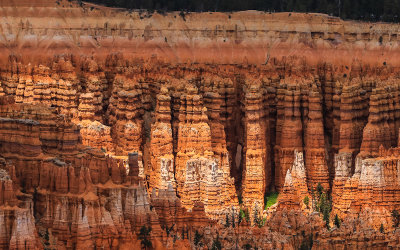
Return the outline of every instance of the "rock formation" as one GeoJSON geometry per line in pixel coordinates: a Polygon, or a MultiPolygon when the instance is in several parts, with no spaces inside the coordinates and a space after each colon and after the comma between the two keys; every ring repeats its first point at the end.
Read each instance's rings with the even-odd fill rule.
{"type": "Polygon", "coordinates": [[[0,1],[0,140],[0,248],[59,249],[104,248],[138,249],[143,237],[140,232],[150,226],[149,240],[156,249],[164,247],[170,249],[210,247],[218,238],[226,248],[274,248],[296,249],[313,245],[316,249],[357,248],[398,248],[398,235],[393,218],[400,209],[399,164],[400,94],[399,81],[400,65],[398,61],[400,24],[351,22],[321,14],[244,12],[232,13],[166,13],[118,10],[92,4],[61,0],[0,1]],[[264,210],[271,192],[278,192],[278,203],[264,210]],[[326,196],[322,207],[315,195],[315,189],[322,189],[326,196]],[[304,200],[305,196],[312,200],[308,206],[304,200]]]}
{"type": "Polygon", "coordinates": [[[149,182],[150,188],[163,189],[168,189],[169,185],[176,188],[176,183],[174,173],[174,166],[173,143],[171,123],[171,98],[168,94],[168,90],[166,88],[162,88],[160,93],[157,97],[157,102],[155,118],[155,123],[153,123],[151,130],[151,143],[150,147],[151,157],[151,173],[149,182]]]}
{"type": "Polygon", "coordinates": [[[264,194],[266,187],[271,183],[266,183],[266,176],[271,176],[268,153],[269,143],[266,133],[268,130],[263,105],[263,95],[260,82],[250,82],[245,92],[245,98],[244,102],[245,115],[244,120],[245,138],[243,163],[244,167],[243,168],[242,193],[244,206],[251,208],[251,212],[254,207],[263,207],[264,201],[264,194]]]}
{"type": "Polygon", "coordinates": [[[3,170],[1,187],[2,206],[13,207],[19,203],[15,195],[17,189],[12,184],[12,178],[18,179],[24,196],[30,197],[31,201],[23,201],[29,207],[15,210],[14,229],[3,229],[7,232],[12,232],[11,238],[4,241],[3,245],[8,245],[12,248],[19,248],[25,244],[29,248],[35,248],[42,245],[37,243],[38,240],[36,226],[43,237],[44,244],[48,245],[78,248],[105,245],[116,247],[126,240],[131,239],[141,226],[150,223],[154,231],[154,235],[160,234],[161,229],[157,221],[155,212],[151,210],[144,185],[138,176],[138,170],[128,174],[122,161],[107,157],[100,151],[83,149],[78,136],[76,126],[62,116],[58,116],[46,106],[25,104],[13,104],[8,101],[2,101],[1,109],[2,145],[1,154],[9,161],[13,161],[15,166],[7,167],[16,177],[11,177],[3,170]],[[10,129],[21,131],[20,136],[6,136],[10,129]],[[33,216],[40,219],[35,226],[33,216]],[[27,132],[25,138],[23,132],[27,132]]]}
{"type": "Polygon", "coordinates": [[[308,97],[308,119],[306,127],[304,132],[305,134],[305,158],[307,174],[307,182],[310,187],[315,188],[319,182],[325,189],[329,189],[329,171],[327,163],[328,156],[327,151],[325,147],[325,137],[324,133],[322,109],[321,104],[320,97],[320,93],[314,90],[311,91],[308,97]]]}
{"type": "Polygon", "coordinates": [[[20,249],[43,249],[43,246],[40,242],[38,234],[35,225],[35,219],[33,215],[33,207],[32,196],[28,195],[21,195],[18,185],[13,181],[16,180],[15,173],[15,166],[7,163],[5,159],[1,157],[0,174],[0,220],[1,224],[0,229],[0,244],[1,248],[20,249]]]}
{"type": "Polygon", "coordinates": [[[281,91],[282,96],[279,101],[282,102],[277,112],[277,131],[280,131],[276,138],[277,142],[275,149],[275,184],[278,191],[280,191],[283,187],[287,170],[290,169],[294,159],[294,150],[303,151],[303,135],[302,137],[303,126],[301,121],[300,104],[300,91],[295,85],[291,85],[282,93],[281,91]]]}
{"type": "Polygon", "coordinates": [[[108,119],[109,123],[113,125],[113,131],[112,136],[116,146],[116,154],[121,155],[127,154],[129,152],[134,151],[141,152],[143,120],[141,118],[144,113],[141,98],[142,93],[138,86],[138,83],[133,79],[127,78],[123,76],[116,76],[113,85],[114,85],[113,92],[110,99],[110,103],[107,111],[109,116],[108,119]]]}
{"type": "Polygon", "coordinates": [[[196,201],[200,201],[204,203],[206,212],[214,216],[222,213],[225,208],[235,206],[236,196],[233,184],[233,179],[229,177],[229,172],[228,157],[221,155],[217,155],[213,152],[210,127],[208,123],[208,117],[200,95],[196,94],[197,88],[189,86],[187,89],[187,93],[180,96],[179,120],[177,138],[177,148],[175,168],[175,176],[177,184],[177,192],[181,195],[183,207],[191,208],[196,201]]]}
{"type": "Polygon", "coordinates": [[[291,209],[305,209],[306,205],[303,203],[304,197],[310,197],[308,191],[306,177],[306,172],[305,170],[303,153],[295,151],[295,158],[292,166],[287,172],[285,179],[285,184],[279,199],[278,205],[283,207],[291,209]]]}

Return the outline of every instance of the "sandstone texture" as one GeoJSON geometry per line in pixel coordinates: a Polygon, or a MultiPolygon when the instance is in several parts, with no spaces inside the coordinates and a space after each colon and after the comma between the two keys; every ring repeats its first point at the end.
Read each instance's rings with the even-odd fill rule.
{"type": "Polygon", "coordinates": [[[400,92],[400,24],[345,21],[322,14],[275,13],[248,11],[233,13],[195,13],[131,11],[63,0],[0,1],[0,174],[0,249],[139,249],[143,241],[143,229],[152,228],[146,237],[154,249],[206,249],[220,242],[225,249],[311,249],[382,249],[399,247],[399,229],[394,220],[400,208],[400,92]],[[278,196],[276,204],[268,204],[276,192],[278,196]]]}

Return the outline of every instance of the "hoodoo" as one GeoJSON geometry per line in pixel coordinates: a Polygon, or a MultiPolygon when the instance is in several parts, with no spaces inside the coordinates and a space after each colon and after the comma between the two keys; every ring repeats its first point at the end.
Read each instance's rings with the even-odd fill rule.
{"type": "Polygon", "coordinates": [[[376,23],[344,20],[323,14],[250,11],[226,12],[175,12],[131,10],[65,0],[11,1],[0,0],[0,143],[0,249],[11,249],[231,249],[376,249],[399,248],[400,204],[400,61],[400,24],[376,23]]]}

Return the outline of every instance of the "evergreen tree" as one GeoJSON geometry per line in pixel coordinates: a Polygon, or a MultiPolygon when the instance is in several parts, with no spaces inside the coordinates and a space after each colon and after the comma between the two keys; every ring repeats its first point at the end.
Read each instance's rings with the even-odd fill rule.
{"type": "Polygon", "coordinates": [[[307,196],[305,196],[303,201],[307,208],[309,208],[309,197],[307,196]]]}
{"type": "Polygon", "coordinates": [[[320,197],[322,194],[324,190],[324,189],[321,184],[322,183],[318,183],[316,188],[318,197],[320,197]]]}
{"type": "Polygon", "coordinates": [[[339,218],[337,214],[336,213],[334,220],[334,225],[338,228],[340,228],[341,222],[341,220],[339,218]]]}
{"type": "Polygon", "coordinates": [[[152,228],[150,227],[146,227],[145,225],[141,227],[138,237],[139,238],[144,249],[148,249],[152,247],[152,242],[150,240],[150,234],[152,230],[152,228]]]}
{"type": "Polygon", "coordinates": [[[323,220],[326,222],[326,226],[328,229],[330,228],[329,224],[329,220],[331,208],[329,201],[327,198],[327,197],[326,193],[322,193],[320,197],[319,208],[320,214],[321,212],[323,216],[323,220]]]}
{"type": "Polygon", "coordinates": [[[381,223],[380,230],[380,231],[383,235],[385,233],[383,223],[381,223]]]}
{"type": "Polygon", "coordinates": [[[230,227],[229,215],[227,214],[226,215],[225,227],[227,228],[230,227]]]}
{"type": "Polygon", "coordinates": [[[400,215],[398,211],[399,210],[393,210],[391,214],[392,215],[393,227],[397,228],[399,226],[400,222],[400,215]]]}
{"type": "Polygon", "coordinates": [[[248,223],[249,221],[250,223],[250,218],[248,209],[247,207],[244,211],[244,217],[248,223]]]}
{"type": "Polygon", "coordinates": [[[241,222],[245,216],[244,213],[244,211],[240,208],[240,209],[238,217],[238,224],[239,226],[241,222]]]}

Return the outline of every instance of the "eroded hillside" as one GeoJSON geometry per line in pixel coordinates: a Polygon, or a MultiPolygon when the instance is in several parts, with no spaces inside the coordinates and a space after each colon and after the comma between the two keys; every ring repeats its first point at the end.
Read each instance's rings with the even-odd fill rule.
{"type": "Polygon", "coordinates": [[[294,249],[307,246],[317,249],[356,248],[377,248],[398,247],[399,237],[396,228],[400,218],[394,211],[400,209],[399,131],[400,127],[399,24],[349,22],[319,14],[269,13],[250,11],[234,13],[166,13],[130,12],[87,4],[82,7],[67,1],[15,1],[0,1],[1,20],[0,27],[0,222],[0,246],[4,248],[43,248],[74,249],[103,247],[109,249],[138,247],[143,242],[143,227],[152,226],[147,236],[154,248],[183,248],[210,247],[218,241],[227,249],[252,247],[294,249]],[[277,204],[268,208],[267,201],[275,191],[279,193],[277,204]]]}

